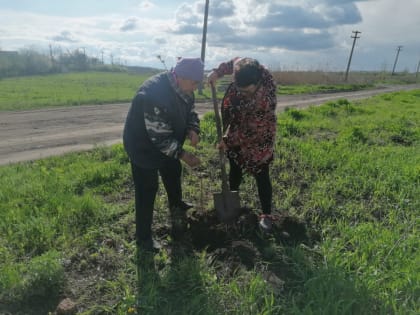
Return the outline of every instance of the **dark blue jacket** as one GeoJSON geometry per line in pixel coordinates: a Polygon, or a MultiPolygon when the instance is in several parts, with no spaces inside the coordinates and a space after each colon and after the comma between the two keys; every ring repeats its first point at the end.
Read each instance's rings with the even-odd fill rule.
{"type": "Polygon", "coordinates": [[[188,130],[192,129],[199,133],[199,121],[198,116],[194,111],[194,96],[188,97],[176,88],[175,84],[171,80],[171,72],[165,72],[154,76],[143,83],[134,97],[126,119],[123,135],[123,141],[125,149],[131,161],[135,164],[143,168],[161,168],[167,159],[179,158],[188,130]]]}

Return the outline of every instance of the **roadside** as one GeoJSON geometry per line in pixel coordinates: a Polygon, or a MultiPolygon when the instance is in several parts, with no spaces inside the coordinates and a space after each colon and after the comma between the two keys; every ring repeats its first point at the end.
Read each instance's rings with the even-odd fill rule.
{"type": "MultiPolygon", "coordinates": [[[[88,150],[97,146],[115,144],[121,142],[122,131],[126,115],[129,107],[128,103],[106,105],[93,105],[44,109],[27,111],[8,111],[0,113],[0,132],[2,136],[0,140],[0,165],[38,159],[78,151],[88,150]]],[[[390,86],[369,90],[328,94],[278,96],[277,112],[280,112],[289,107],[298,108],[303,108],[313,105],[319,105],[329,101],[344,98],[351,100],[367,98],[378,94],[405,90],[420,89],[420,84],[404,85],[390,86]]],[[[208,102],[196,103],[196,109],[200,116],[213,109],[212,103],[208,102]]]]}

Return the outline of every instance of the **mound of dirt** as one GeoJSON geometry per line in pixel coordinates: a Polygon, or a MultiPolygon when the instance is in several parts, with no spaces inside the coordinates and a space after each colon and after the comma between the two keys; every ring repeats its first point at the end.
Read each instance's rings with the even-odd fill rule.
{"type": "Polygon", "coordinates": [[[195,249],[201,249],[205,248],[210,252],[217,249],[231,246],[232,242],[248,239],[252,241],[257,239],[266,238],[271,238],[291,244],[308,243],[309,241],[306,224],[297,218],[285,213],[273,213],[274,220],[272,233],[265,235],[258,229],[258,216],[255,211],[249,208],[242,208],[241,214],[232,224],[220,223],[214,211],[210,212],[195,212],[190,215],[188,219],[190,227],[188,231],[195,249]]]}
{"type": "MultiPolygon", "coordinates": [[[[268,234],[264,233],[259,229],[257,212],[249,208],[242,208],[240,216],[232,223],[227,224],[219,221],[215,210],[206,212],[195,211],[188,214],[188,229],[181,235],[172,235],[176,241],[169,243],[163,242],[163,246],[171,253],[186,253],[205,250],[214,264],[219,267],[224,276],[228,276],[240,268],[251,270],[263,260],[274,256],[276,254],[269,248],[275,246],[295,246],[303,243],[308,245],[312,243],[306,224],[297,218],[285,213],[273,213],[274,219],[272,232],[268,234]]],[[[170,226],[161,226],[155,230],[155,237],[163,241],[171,232],[170,226]]]]}

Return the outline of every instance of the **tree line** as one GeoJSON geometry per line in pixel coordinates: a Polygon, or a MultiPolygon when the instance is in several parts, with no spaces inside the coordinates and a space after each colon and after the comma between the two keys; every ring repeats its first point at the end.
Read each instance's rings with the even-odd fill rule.
{"type": "Polygon", "coordinates": [[[68,51],[57,56],[49,55],[38,52],[32,49],[23,49],[19,51],[0,51],[0,78],[19,76],[27,75],[46,74],[79,71],[89,71],[93,70],[104,71],[116,71],[121,70],[122,66],[118,65],[107,65],[97,58],[88,56],[83,52],[78,49],[72,51],[68,51]]]}

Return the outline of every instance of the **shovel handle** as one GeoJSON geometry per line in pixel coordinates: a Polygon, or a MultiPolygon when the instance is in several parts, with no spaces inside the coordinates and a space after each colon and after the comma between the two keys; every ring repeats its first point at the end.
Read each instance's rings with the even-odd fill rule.
{"type": "MultiPolygon", "coordinates": [[[[219,112],[216,94],[216,90],[214,85],[212,81],[210,84],[211,85],[211,89],[213,104],[215,115],[216,126],[218,138],[218,139],[219,144],[222,140],[222,127],[221,118],[219,112]]],[[[229,191],[227,182],[227,176],[225,162],[225,157],[224,153],[220,148],[219,151],[219,155],[221,171],[222,183],[222,191],[225,192],[229,191]]]]}
{"type": "Polygon", "coordinates": [[[216,90],[213,82],[211,82],[211,88],[212,98],[215,115],[216,127],[217,131],[218,141],[219,143],[222,139],[222,127],[221,118],[219,113],[217,99],[216,94],[216,90]]]}

